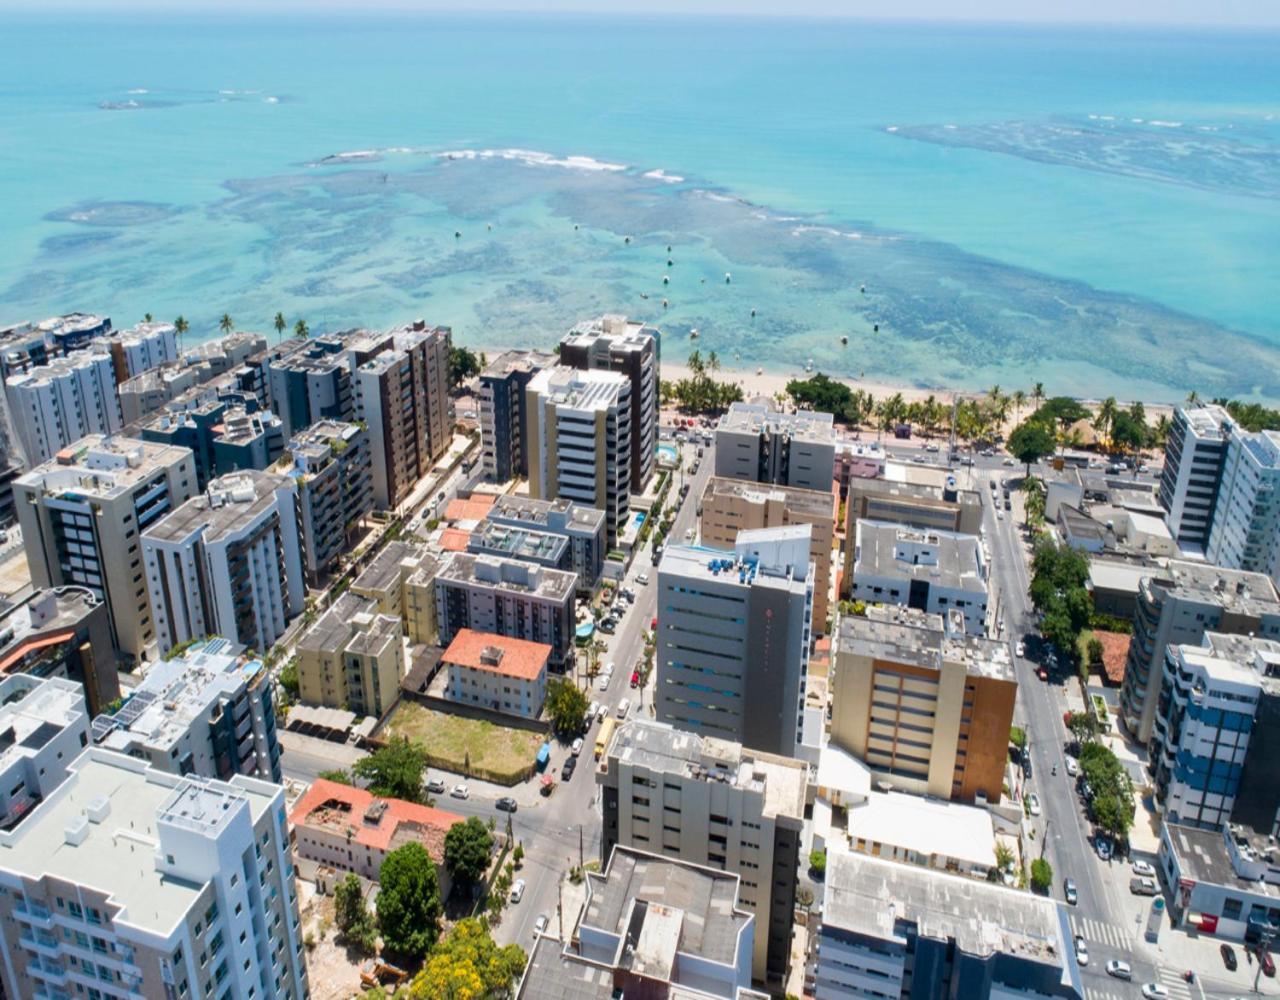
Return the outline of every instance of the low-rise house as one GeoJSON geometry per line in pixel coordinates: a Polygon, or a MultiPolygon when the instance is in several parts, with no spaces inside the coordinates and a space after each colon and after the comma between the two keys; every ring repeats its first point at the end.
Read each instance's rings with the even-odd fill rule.
{"type": "Polygon", "coordinates": [[[538,718],[545,700],[548,658],[551,652],[550,645],[465,629],[459,630],[441,658],[448,672],[447,697],[456,702],[533,719],[538,718]]]}

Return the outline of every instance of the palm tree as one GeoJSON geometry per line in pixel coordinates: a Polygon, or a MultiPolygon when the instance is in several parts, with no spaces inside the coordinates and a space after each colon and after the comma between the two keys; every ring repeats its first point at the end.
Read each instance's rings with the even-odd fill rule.
{"type": "Polygon", "coordinates": [[[295,323],[294,330],[296,336],[304,338],[309,336],[309,327],[304,319],[300,319],[295,323]]]}
{"type": "Polygon", "coordinates": [[[1013,392],[1011,397],[1015,410],[1015,424],[1019,422],[1021,407],[1026,404],[1027,396],[1025,391],[1018,389],[1013,392]]]}
{"type": "Polygon", "coordinates": [[[1117,404],[1114,396],[1108,396],[1100,405],[1093,423],[1094,429],[1103,435],[1108,447],[1110,443],[1110,428],[1114,427],[1114,422],[1117,412],[1117,404]]]}
{"type": "Polygon", "coordinates": [[[189,328],[189,324],[183,315],[179,315],[175,320],[173,324],[178,337],[179,343],[181,343],[182,338],[189,328]]]}
{"type": "Polygon", "coordinates": [[[713,372],[719,370],[721,366],[717,353],[713,350],[709,352],[709,353],[706,359],[706,369],[713,372]]]}
{"type": "Polygon", "coordinates": [[[234,322],[229,314],[224,312],[219,322],[220,329],[224,334],[229,333],[234,329],[234,322]]]}
{"type": "Polygon", "coordinates": [[[1041,403],[1045,398],[1045,393],[1043,383],[1035,382],[1031,394],[1035,407],[1037,412],[1041,403]]]}
{"type": "Polygon", "coordinates": [[[1191,390],[1186,397],[1186,404],[1189,406],[1194,406],[1198,404],[1200,400],[1197,390],[1191,390]]]}
{"type": "Polygon", "coordinates": [[[278,339],[282,339],[284,331],[287,325],[285,317],[282,312],[277,312],[274,318],[273,325],[278,335],[278,339]]]}
{"type": "Polygon", "coordinates": [[[148,323],[152,322],[153,316],[152,318],[152,313],[148,312],[144,314],[144,322],[148,323]]]}

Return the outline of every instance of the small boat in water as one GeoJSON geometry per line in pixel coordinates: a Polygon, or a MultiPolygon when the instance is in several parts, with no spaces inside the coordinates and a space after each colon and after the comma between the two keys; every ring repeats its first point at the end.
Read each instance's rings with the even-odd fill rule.
{"type": "Polygon", "coordinates": [[[699,336],[699,332],[697,328],[691,328],[689,336],[690,336],[690,339],[697,339],[699,336]]]}
{"type": "Polygon", "coordinates": [[[664,285],[668,285],[669,283],[669,277],[664,275],[662,281],[664,285]]]}
{"type": "Polygon", "coordinates": [[[841,335],[840,341],[842,345],[848,345],[848,335],[841,335]]]}
{"type": "Polygon", "coordinates": [[[726,271],[725,276],[725,283],[727,284],[731,283],[731,273],[726,271]]]}
{"type": "Polygon", "coordinates": [[[752,308],[750,314],[752,318],[755,318],[757,314],[757,310],[754,308],[752,308]]]}

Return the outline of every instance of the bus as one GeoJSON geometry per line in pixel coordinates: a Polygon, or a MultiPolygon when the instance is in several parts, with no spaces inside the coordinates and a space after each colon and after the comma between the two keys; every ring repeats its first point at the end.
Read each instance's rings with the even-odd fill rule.
{"type": "Polygon", "coordinates": [[[595,745],[595,757],[597,761],[601,760],[607,752],[617,727],[617,720],[611,716],[604,719],[598,732],[595,745]]]}

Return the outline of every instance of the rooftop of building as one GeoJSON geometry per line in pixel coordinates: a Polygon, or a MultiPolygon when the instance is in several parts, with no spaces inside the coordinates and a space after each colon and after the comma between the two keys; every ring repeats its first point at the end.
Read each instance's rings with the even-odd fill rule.
{"type": "Polygon", "coordinates": [[[1104,524],[1083,511],[1063,502],[1059,507],[1058,522],[1071,539],[1083,542],[1094,542],[1101,544],[1114,543],[1116,539],[1115,533],[1104,524]]]}
{"type": "Polygon", "coordinates": [[[1014,682],[1016,676],[1007,645],[997,640],[966,634],[954,625],[949,627],[943,616],[900,605],[868,606],[865,616],[847,614],[840,617],[835,642],[837,654],[870,656],[879,660],[914,665],[925,669],[939,670],[943,661],[964,663],[967,674],[1014,682]]]}
{"type": "Polygon", "coordinates": [[[467,498],[459,497],[450,500],[446,507],[445,520],[451,522],[478,522],[486,518],[491,510],[495,505],[496,498],[491,495],[480,493],[474,493],[467,498]]]}
{"type": "Polygon", "coordinates": [[[1235,438],[1249,455],[1255,464],[1263,470],[1270,472],[1280,469],[1280,431],[1265,429],[1257,432],[1237,434],[1235,438]]]}
{"type": "Polygon", "coordinates": [[[905,942],[906,924],[913,924],[920,937],[936,940],[953,940],[962,952],[977,956],[1003,955],[1054,965],[1063,965],[1066,954],[1064,923],[1057,903],[1049,898],[927,868],[901,864],[848,851],[829,851],[826,870],[823,924],[881,939],[905,942]]]}
{"type": "MultiPolygon", "coordinates": [[[[891,460],[886,462],[882,478],[888,481],[911,485],[922,485],[931,487],[936,490],[944,490],[955,477],[954,470],[946,466],[896,461],[891,460]]],[[[977,491],[966,491],[973,496],[977,495],[977,491]]]]}
{"type": "Polygon", "coordinates": [[[286,468],[290,467],[303,474],[308,474],[326,466],[330,456],[343,452],[351,446],[351,442],[364,432],[359,424],[323,418],[294,435],[288,443],[288,455],[281,462],[286,468]]]}
{"type": "Polygon", "coordinates": [[[964,506],[975,506],[981,503],[978,491],[967,489],[957,489],[954,502],[943,498],[944,486],[930,481],[904,481],[880,477],[870,478],[852,477],[849,483],[850,494],[879,496],[937,506],[954,503],[964,506]]]}
{"type": "MultiPolygon", "coordinates": [[[[250,354],[266,351],[268,347],[268,340],[263,334],[249,331],[235,331],[221,337],[185,347],[181,350],[182,359],[189,365],[216,358],[223,359],[230,354],[239,352],[248,347],[250,354]]],[[[304,340],[291,340],[278,346],[277,350],[292,344],[305,344],[304,340]]]]}
{"type": "Polygon", "coordinates": [[[269,411],[258,411],[250,414],[243,406],[232,406],[226,410],[222,417],[221,423],[214,428],[217,439],[228,444],[240,445],[256,440],[272,430],[281,426],[282,422],[278,416],[269,411]]]}
{"type": "Polygon", "coordinates": [[[579,322],[572,327],[562,339],[562,343],[572,346],[588,346],[601,337],[609,341],[611,349],[632,349],[645,350],[650,348],[659,334],[656,329],[638,321],[631,321],[625,316],[617,314],[606,314],[599,317],[579,322]]]}
{"type": "Polygon", "coordinates": [[[1089,559],[1089,583],[1092,588],[1137,594],[1142,579],[1161,573],[1161,569],[1148,558],[1123,558],[1116,554],[1094,555],[1089,559]]]}
{"type": "Polygon", "coordinates": [[[356,626],[352,623],[364,618],[371,619],[378,616],[375,600],[353,593],[349,590],[340,595],[298,638],[295,644],[299,651],[334,653],[344,648],[356,626]]]}
{"type": "Polygon", "coordinates": [[[608,758],[616,757],[620,763],[695,780],[722,784],[763,795],[763,815],[803,818],[808,780],[808,765],[803,761],[748,749],[736,742],[698,735],[655,721],[634,719],[620,727],[608,752],[608,758]]]}
{"type": "Polygon", "coordinates": [[[103,892],[121,909],[115,920],[167,937],[203,895],[204,884],[160,872],[157,867],[162,825],[170,823],[208,835],[217,835],[215,818],[232,813],[220,806],[246,803],[254,824],[276,803],[281,793],[278,787],[238,776],[229,783],[174,775],[148,767],[142,760],[92,747],[70,765],[68,778],[42,801],[13,833],[0,834],[0,868],[35,878],[46,878],[103,892]]]}
{"type": "Polygon", "coordinates": [[[0,683],[0,771],[6,770],[19,759],[36,755],[55,736],[70,726],[78,723],[87,728],[87,714],[83,688],[78,683],[59,677],[39,677],[21,674],[4,678],[0,683]]]}
{"type": "Polygon", "coordinates": [[[745,480],[713,476],[708,481],[703,494],[703,504],[721,497],[740,498],[754,504],[762,504],[768,501],[782,502],[789,511],[800,516],[835,519],[839,503],[834,493],[827,491],[811,490],[781,485],[763,484],[745,480]]]}
{"type": "Polygon", "coordinates": [[[569,409],[595,411],[606,410],[621,405],[622,401],[630,396],[630,381],[622,373],[600,369],[583,370],[560,365],[539,371],[529,382],[529,391],[537,393],[547,401],[569,409]]]}
{"type": "Polygon", "coordinates": [[[574,594],[577,574],[503,557],[459,552],[450,555],[437,574],[437,579],[496,588],[503,591],[562,601],[574,594]]]}
{"type": "Polygon", "coordinates": [[[17,603],[0,602],[0,634],[6,637],[0,643],[0,675],[25,654],[35,641],[43,645],[54,645],[74,637],[76,629],[93,610],[102,603],[90,589],[75,586],[38,590],[17,603]]]}
{"type": "Polygon", "coordinates": [[[603,510],[575,503],[563,498],[551,500],[537,499],[507,494],[497,497],[491,506],[488,516],[529,523],[533,527],[547,528],[554,514],[565,518],[567,526],[594,532],[603,529],[606,516],[603,510]]]}
{"type": "Polygon", "coordinates": [[[524,527],[516,527],[484,520],[469,533],[469,545],[473,550],[480,549],[519,559],[556,563],[562,558],[569,544],[566,536],[524,527]]]}
{"type": "Polygon", "coordinates": [[[508,677],[529,681],[535,680],[544,672],[553,647],[545,644],[464,628],[459,630],[441,657],[442,662],[488,672],[508,677]]]}
{"type": "Polygon", "coordinates": [[[170,386],[176,382],[185,382],[195,377],[188,370],[187,366],[181,363],[170,363],[138,373],[118,385],[118,392],[142,394],[157,391],[168,391],[170,386]]]}
{"type": "Polygon", "coordinates": [[[1225,440],[1229,430],[1234,422],[1224,407],[1216,404],[1179,408],[1177,412],[1186,422],[1189,428],[1200,438],[1225,440]]]}
{"type": "Polygon", "coordinates": [[[243,655],[243,647],[220,637],[194,646],[180,655],[155,663],[116,712],[99,716],[93,723],[93,739],[96,744],[124,752],[139,742],[153,749],[167,750],[186,736],[194,721],[205,716],[221,701],[235,698],[238,693],[266,678],[262,660],[243,655]]]}
{"type": "Polygon", "coordinates": [[[323,829],[345,838],[349,832],[354,843],[387,853],[409,842],[420,842],[437,865],[443,864],[445,838],[451,826],[464,821],[464,817],[442,810],[399,799],[378,797],[363,789],[321,778],[316,780],[294,806],[289,817],[291,826],[323,829]]]}
{"type": "Polygon", "coordinates": [[[1195,828],[1166,821],[1163,834],[1175,852],[1180,877],[1208,885],[1222,886],[1248,893],[1280,899],[1280,886],[1268,881],[1242,877],[1237,871],[1227,839],[1234,840],[1235,849],[1250,863],[1261,861],[1268,866],[1274,865],[1275,846],[1268,840],[1252,835],[1247,828],[1232,824],[1216,829],[1195,828]]]}
{"type": "Polygon", "coordinates": [[[10,375],[5,382],[11,388],[26,387],[50,384],[51,380],[61,377],[67,373],[99,365],[109,365],[110,361],[102,355],[87,351],[75,351],[67,355],[51,357],[46,363],[32,368],[26,372],[10,375]]]}
{"type": "Polygon", "coordinates": [[[661,576],[678,576],[732,584],[735,579],[740,586],[764,586],[803,589],[813,571],[810,553],[813,528],[809,523],[739,531],[732,550],[696,545],[672,545],[664,551],[659,571],[661,576]]]}
{"type": "Polygon", "coordinates": [[[983,808],[937,798],[892,791],[872,791],[863,801],[847,804],[846,827],[849,839],[895,847],[915,853],[924,858],[953,858],[963,863],[990,868],[996,867],[995,832],[990,812],[983,808]]]}
{"type": "Polygon", "coordinates": [[[406,563],[415,565],[425,559],[435,558],[424,546],[407,541],[393,540],[384,546],[352,582],[352,589],[359,593],[384,593],[393,587],[398,587],[406,568],[406,563]]]}
{"type": "Polygon", "coordinates": [[[356,655],[376,657],[381,655],[386,649],[402,643],[402,623],[400,618],[386,614],[366,613],[354,617],[351,621],[352,633],[344,648],[346,652],[356,655]]]}
{"type": "Polygon", "coordinates": [[[160,321],[143,322],[138,323],[131,327],[116,330],[106,337],[100,339],[104,342],[135,343],[145,339],[170,333],[176,334],[176,329],[172,323],[160,321]]]}
{"type": "Polygon", "coordinates": [[[277,491],[283,488],[294,489],[293,481],[288,477],[252,470],[241,470],[210,481],[203,493],[196,495],[144,532],[145,538],[180,543],[202,528],[205,542],[214,542],[253,523],[279,502],[277,491]]]}
{"type": "Polygon", "coordinates": [[[158,471],[184,460],[193,462],[191,450],[183,447],[117,436],[88,435],[58,452],[54,459],[37,466],[17,479],[16,484],[49,494],[73,494],[109,499],[122,495],[150,478],[158,471]]]}
{"type": "Polygon", "coordinates": [[[481,379],[503,378],[515,372],[532,373],[559,363],[557,354],[535,350],[514,350],[501,353],[491,360],[481,373],[481,379]]]}
{"type": "Polygon", "coordinates": [[[588,874],[587,899],[580,921],[582,927],[597,928],[607,934],[622,937],[616,964],[638,974],[670,982],[678,953],[725,965],[736,965],[739,936],[753,915],[738,906],[739,876],[686,862],[653,855],[620,846],[614,849],[605,872],[588,874]]]}
{"type": "Polygon", "coordinates": [[[1155,571],[1143,582],[1145,586],[1167,591],[1180,600],[1196,601],[1219,606],[1238,614],[1255,616],[1280,614],[1280,599],[1272,582],[1265,574],[1231,569],[1200,562],[1172,559],[1162,571],[1155,571]]]}
{"type": "Polygon", "coordinates": [[[938,586],[984,594],[987,589],[980,540],[975,536],[945,531],[916,529],[893,523],[859,519],[856,531],[855,577],[864,574],[874,577],[925,579],[938,586]],[[918,560],[921,550],[931,553],[930,562],[918,560]]]}
{"type": "MultiPolygon", "coordinates": [[[[544,935],[535,939],[516,996],[518,1000],[615,1000],[614,968],[582,960],[556,937],[544,935]]],[[[554,923],[548,930],[554,934],[554,923]]]]}
{"type": "Polygon", "coordinates": [[[753,433],[771,432],[788,434],[792,437],[811,439],[836,445],[833,414],[814,411],[781,412],[760,404],[736,402],[730,405],[729,410],[719,421],[718,430],[753,433]]]}

